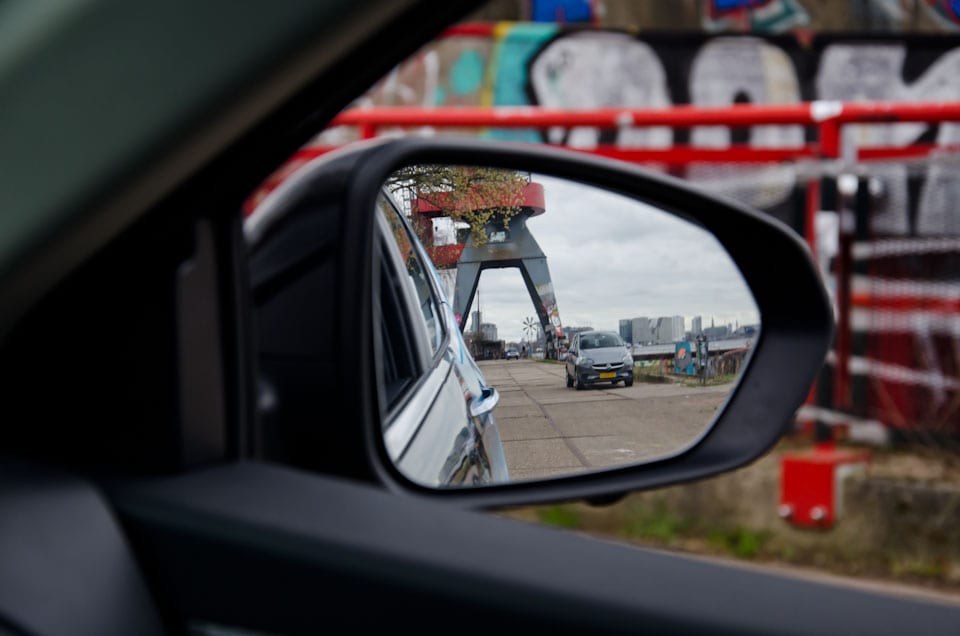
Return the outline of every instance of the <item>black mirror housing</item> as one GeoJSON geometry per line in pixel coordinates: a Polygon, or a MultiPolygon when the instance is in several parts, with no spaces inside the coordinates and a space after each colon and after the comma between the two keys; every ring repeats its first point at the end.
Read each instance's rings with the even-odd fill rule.
{"type": "MultiPolygon", "coordinates": [[[[309,461],[312,452],[324,457],[322,435],[302,435],[295,444],[301,467],[373,481],[395,491],[444,500],[463,507],[492,508],[570,500],[601,500],[629,492],[698,480],[743,466],[762,456],[790,428],[795,410],[802,404],[829,348],[833,332],[833,313],[827,294],[806,244],[788,227],[763,213],[701,191],[684,182],[628,164],[569,151],[524,144],[446,139],[402,139],[364,142],[325,155],[305,166],[277,189],[248,220],[247,233],[252,262],[277,262],[262,257],[295,220],[322,207],[329,220],[325,224],[336,236],[334,285],[327,291],[333,334],[326,342],[337,343],[338,369],[330,377],[332,389],[349,410],[337,419],[338,464],[309,461]],[[709,432],[683,453],[651,463],[542,481],[530,481],[453,490],[430,490],[404,479],[386,455],[382,432],[382,394],[377,385],[376,346],[372,300],[377,277],[374,212],[378,193],[388,174],[412,164],[479,165],[541,173],[577,181],[650,203],[706,229],[721,243],[739,269],[756,302],[763,325],[750,362],[709,432]]],[[[297,418],[330,419],[319,407],[297,418]]],[[[266,458],[289,463],[283,450],[263,453],[266,458]]],[[[254,299],[265,292],[257,289],[259,275],[252,273],[254,299]]]]}

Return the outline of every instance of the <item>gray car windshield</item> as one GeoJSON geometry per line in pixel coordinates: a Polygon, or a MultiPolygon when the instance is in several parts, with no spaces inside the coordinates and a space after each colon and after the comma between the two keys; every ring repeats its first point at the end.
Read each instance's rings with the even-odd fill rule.
{"type": "Polygon", "coordinates": [[[622,347],[623,343],[616,334],[608,333],[603,333],[599,334],[593,334],[586,336],[581,336],[581,348],[585,350],[594,349],[616,347],[622,347]]]}

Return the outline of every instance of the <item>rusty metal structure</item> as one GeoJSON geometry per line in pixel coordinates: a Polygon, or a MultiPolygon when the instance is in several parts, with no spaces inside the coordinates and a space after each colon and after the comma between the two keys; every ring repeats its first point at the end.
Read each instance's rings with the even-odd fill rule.
{"type": "MultiPolygon", "coordinates": [[[[555,353],[562,334],[562,327],[546,257],[527,226],[527,220],[546,213],[543,185],[530,181],[523,189],[518,211],[505,222],[502,216],[495,215],[486,226],[484,239],[480,240],[471,232],[463,243],[427,247],[437,269],[456,268],[456,281],[452,308],[458,317],[461,330],[465,329],[469,310],[473,302],[481,273],[487,269],[515,268],[519,270],[546,338],[548,354],[555,353]]],[[[432,220],[444,214],[438,207],[423,199],[416,199],[412,206],[413,221],[421,235],[429,239],[432,235],[432,220]]]]}

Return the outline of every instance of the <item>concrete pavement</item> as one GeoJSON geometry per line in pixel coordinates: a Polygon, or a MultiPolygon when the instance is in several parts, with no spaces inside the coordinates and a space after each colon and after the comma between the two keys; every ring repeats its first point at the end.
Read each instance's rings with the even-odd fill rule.
{"type": "Polygon", "coordinates": [[[605,385],[581,391],[566,387],[563,364],[531,360],[499,360],[479,362],[488,382],[500,391],[501,399],[495,413],[512,479],[517,480],[559,476],[663,458],[686,449],[708,430],[719,407],[724,403],[733,385],[689,386],[682,384],[649,384],[637,382],[631,387],[605,385]]]}

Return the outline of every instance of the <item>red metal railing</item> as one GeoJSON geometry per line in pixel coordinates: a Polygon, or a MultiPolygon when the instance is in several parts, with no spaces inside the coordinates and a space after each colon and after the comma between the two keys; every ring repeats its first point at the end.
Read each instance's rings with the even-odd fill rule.
{"type": "MultiPolygon", "coordinates": [[[[806,215],[803,232],[813,252],[816,248],[815,219],[820,208],[824,176],[835,176],[854,162],[889,161],[923,158],[937,153],[960,152],[960,147],[925,143],[883,147],[858,147],[841,133],[847,125],[960,122],[960,102],[940,103],[908,103],[890,102],[850,103],[818,101],[804,103],[773,105],[736,104],[726,107],[706,108],[684,105],[660,109],[608,108],[578,111],[531,107],[449,107],[427,108],[393,107],[358,108],[345,111],[332,120],[328,127],[355,126],[358,139],[369,139],[383,133],[395,134],[398,128],[417,135],[422,128],[481,133],[486,129],[532,129],[542,131],[544,140],[550,128],[590,127],[605,130],[616,130],[628,127],[666,127],[682,130],[704,125],[740,128],[769,125],[801,125],[807,130],[802,143],[780,147],[753,147],[749,144],[733,143],[724,148],[700,147],[687,143],[657,148],[629,147],[601,144],[594,147],[569,149],[631,162],[681,167],[695,162],[718,163],[763,163],[806,162],[811,171],[798,174],[798,181],[806,190],[806,215]]],[[[839,291],[846,299],[838,304],[838,339],[835,345],[834,407],[843,409],[849,395],[851,350],[849,322],[851,307],[876,306],[876,300],[845,286],[839,291]]],[[[274,187],[308,161],[338,147],[311,144],[297,152],[248,202],[248,211],[274,187]]],[[[905,308],[930,308],[950,313],[958,311],[955,299],[896,299],[905,308]]],[[[852,275],[852,271],[837,271],[838,282],[852,275]]],[[[458,255],[441,250],[437,255],[448,259],[458,255]]],[[[851,267],[845,260],[840,269],[851,267]]],[[[808,402],[815,398],[812,390],[808,402]]]]}
{"type": "MultiPolygon", "coordinates": [[[[682,166],[695,162],[733,163],[769,163],[805,160],[828,160],[842,158],[852,161],[891,160],[924,157],[935,152],[958,151],[956,146],[946,147],[928,143],[903,146],[856,148],[843,148],[841,131],[844,126],[857,124],[932,123],[960,121],[960,102],[936,103],[873,102],[863,103],[816,101],[793,104],[771,105],[738,104],[725,107],[707,108],[683,105],[660,109],[608,108],[578,111],[532,107],[449,107],[427,108],[397,107],[356,108],[341,113],[330,122],[329,127],[356,126],[360,140],[372,138],[385,128],[477,129],[540,129],[582,127],[615,130],[625,127],[654,127],[691,128],[699,126],[719,126],[739,128],[767,125],[799,125],[814,130],[815,141],[784,147],[754,147],[747,144],[731,144],[723,149],[676,144],[665,148],[627,148],[608,144],[575,150],[635,163],[654,163],[682,166]]],[[[248,202],[247,211],[251,210],[263,196],[306,161],[332,150],[337,146],[310,145],[297,152],[248,202]]]]}
{"type": "MultiPolygon", "coordinates": [[[[737,128],[765,125],[802,125],[817,129],[817,142],[794,147],[776,148],[752,148],[743,144],[725,149],[688,147],[663,149],[625,149],[602,146],[588,151],[613,156],[620,154],[633,160],[685,163],[692,161],[778,161],[809,157],[839,158],[841,151],[840,128],[849,124],[960,121],[960,103],[846,102],[815,101],[795,104],[773,105],[741,104],[711,108],[683,105],[660,109],[605,108],[579,111],[533,107],[498,107],[494,108],[462,107],[429,108],[395,107],[360,108],[344,111],[331,122],[330,126],[348,125],[360,127],[360,138],[372,138],[383,127],[488,128],[517,128],[588,127],[611,129],[626,127],[653,127],[690,128],[698,126],[721,126],[737,128]]],[[[917,149],[888,148],[869,151],[884,158],[915,155],[917,149]]]]}
{"type": "MultiPolygon", "coordinates": [[[[844,126],[860,124],[931,123],[960,121],[960,102],[935,103],[814,101],[794,104],[763,105],[745,104],[708,108],[685,105],[657,109],[606,108],[587,110],[568,110],[533,107],[439,107],[435,108],[389,107],[356,108],[342,112],[331,121],[328,127],[357,126],[359,139],[374,138],[384,128],[477,129],[498,128],[547,130],[556,127],[590,127],[609,130],[631,127],[693,128],[699,126],[719,126],[739,128],[767,125],[801,125],[815,131],[815,141],[784,147],[753,147],[748,144],[732,144],[722,149],[677,144],[666,148],[627,148],[611,145],[571,149],[634,163],[654,163],[681,166],[696,162],[733,163],[771,163],[804,160],[832,160],[841,158],[851,161],[891,160],[924,157],[935,152],[958,151],[960,147],[930,144],[861,148],[843,148],[841,131],[844,126]]],[[[248,202],[248,213],[266,193],[306,162],[339,146],[311,145],[299,150],[248,202]]],[[[815,178],[808,182],[808,215],[805,233],[813,250],[813,217],[819,205],[819,184],[815,178]]]]}

